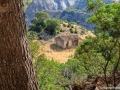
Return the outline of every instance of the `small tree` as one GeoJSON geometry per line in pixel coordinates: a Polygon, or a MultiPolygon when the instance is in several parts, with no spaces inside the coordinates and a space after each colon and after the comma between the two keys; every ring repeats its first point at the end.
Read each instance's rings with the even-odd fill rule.
{"type": "Polygon", "coordinates": [[[47,13],[43,12],[37,12],[35,15],[35,19],[34,17],[31,21],[32,25],[31,25],[29,30],[33,30],[34,31],[39,32],[46,27],[46,25],[44,21],[48,18],[49,15],[47,13]]]}
{"type": "Polygon", "coordinates": [[[60,29],[60,21],[58,19],[54,18],[52,19],[48,19],[44,22],[46,22],[46,28],[44,28],[48,31],[50,31],[48,32],[52,35],[56,35],[58,31],[59,33],[60,29]]]}
{"type": "Polygon", "coordinates": [[[75,31],[76,35],[78,32],[76,28],[75,31]]]}
{"type": "Polygon", "coordinates": [[[74,33],[74,30],[71,28],[69,29],[71,33],[74,33]]]}
{"type": "MultiPolygon", "coordinates": [[[[118,68],[120,61],[120,39],[119,41],[120,35],[120,24],[119,26],[120,18],[120,4],[118,3],[106,4],[104,3],[100,0],[94,0],[96,1],[91,0],[87,0],[88,4],[87,10],[88,9],[90,11],[92,11],[92,16],[87,20],[95,24],[96,25],[95,30],[95,31],[98,37],[99,34],[103,34],[103,36],[110,36],[112,40],[113,42],[114,40],[114,43],[108,50],[107,46],[104,49],[103,55],[106,61],[106,64],[104,68],[104,73],[106,82],[107,84],[106,75],[107,68],[109,64],[112,59],[112,57],[111,59],[114,47],[119,46],[118,50],[119,52],[117,53],[119,54],[114,57],[119,57],[115,59],[114,65],[111,76],[114,77],[114,87],[116,86],[115,75],[116,72],[118,68]]],[[[104,44],[105,45],[107,45],[107,43],[105,41],[109,38],[103,38],[104,44]]]]}

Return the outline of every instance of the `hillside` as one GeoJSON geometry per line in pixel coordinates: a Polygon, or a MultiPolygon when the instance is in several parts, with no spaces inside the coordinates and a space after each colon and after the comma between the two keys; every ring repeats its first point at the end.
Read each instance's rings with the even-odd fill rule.
{"type": "MultiPolygon", "coordinates": [[[[61,0],[63,1],[57,0],[35,0],[33,1],[29,4],[27,9],[25,10],[26,16],[26,23],[28,27],[30,24],[31,19],[33,18],[36,12],[40,11],[44,11],[49,13],[51,17],[54,17],[67,20],[70,21],[72,21],[78,23],[78,24],[83,26],[88,29],[92,29],[93,27],[94,26],[90,23],[86,23],[86,19],[90,16],[89,15],[86,11],[86,8],[87,4],[86,0],[61,0]]],[[[109,3],[116,1],[118,0],[103,0],[104,2],[109,3]]]]}
{"type": "Polygon", "coordinates": [[[42,40],[34,40],[34,41],[39,43],[40,47],[40,49],[39,49],[37,54],[35,55],[38,56],[41,54],[45,54],[48,59],[51,60],[52,60],[52,59],[61,63],[64,63],[68,61],[68,59],[74,56],[75,50],[76,47],[68,49],[64,49],[56,45],[56,43],[54,39],[59,36],[74,35],[78,35],[78,36],[80,40],[81,41],[85,39],[87,35],[88,36],[94,36],[92,32],[87,30],[81,26],[80,26],[76,24],[71,24],[71,27],[68,27],[68,23],[64,22],[61,23],[61,30],[62,28],[63,32],[61,32],[55,36],[50,35],[46,33],[46,36],[44,31],[44,33],[45,37],[44,35],[42,40]],[[70,32],[70,28],[73,27],[72,29],[75,30],[75,29],[77,30],[77,34],[73,33],[70,32]]]}

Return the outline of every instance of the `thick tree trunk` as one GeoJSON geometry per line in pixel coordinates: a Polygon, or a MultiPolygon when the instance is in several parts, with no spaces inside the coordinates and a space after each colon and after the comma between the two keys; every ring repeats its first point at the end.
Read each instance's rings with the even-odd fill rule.
{"type": "Polygon", "coordinates": [[[0,0],[0,90],[39,90],[39,88],[36,79],[35,74],[33,69],[32,60],[30,54],[27,37],[26,36],[25,16],[23,10],[23,5],[22,0],[0,0]]]}

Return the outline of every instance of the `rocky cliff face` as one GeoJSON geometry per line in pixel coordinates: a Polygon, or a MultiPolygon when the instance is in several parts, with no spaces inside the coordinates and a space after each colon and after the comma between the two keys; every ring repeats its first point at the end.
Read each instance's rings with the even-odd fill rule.
{"type": "MultiPolygon", "coordinates": [[[[31,19],[33,18],[36,12],[41,11],[47,11],[50,15],[51,17],[55,17],[68,20],[68,21],[72,21],[76,22],[81,25],[85,26],[87,29],[91,29],[91,24],[90,26],[87,22],[86,24],[86,18],[90,16],[86,13],[86,8],[87,4],[86,0],[33,0],[29,5],[25,12],[26,14],[26,22],[28,27],[30,24],[31,19]],[[69,8],[70,9],[77,10],[81,11],[76,13],[71,12],[68,10],[70,12],[64,11],[67,7],[68,9],[68,6],[69,8]],[[62,12],[57,10],[63,10],[62,12]],[[69,5],[70,6],[71,6],[70,8],[69,5]]],[[[109,3],[113,2],[114,1],[119,1],[117,0],[103,0],[104,2],[109,3]]]]}
{"type": "Polygon", "coordinates": [[[47,11],[47,12],[50,16],[52,18],[59,18],[63,20],[66,20],[70,22],[75,22],[80,25],[86,28],[86,29],[90,29],[90,30],[95,26],[93,24],[89,23],[86,22],[86,20],[89,16],[89,14],[85,12],[78,12],[63,10],[65,11],[47,11]]]}
{"type": "Polygon", "coordinates": [[[32,3],[31,2],[25,12],[26,13],[26,17],[27,27],[30,23],[30,20],[34,17],[35,13],[39,11],[54,10],[63,10],[67,8],[69,6],[71,6],[75,4],[76,0],[33,0],[32,3]]]}

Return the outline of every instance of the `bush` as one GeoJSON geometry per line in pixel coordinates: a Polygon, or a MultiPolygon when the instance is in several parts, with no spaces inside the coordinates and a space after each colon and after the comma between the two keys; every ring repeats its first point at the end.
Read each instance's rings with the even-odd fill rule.
{"type": "Polygon", "coordinates": [[[61,30],[60,28],[60,32],[63,32],[62,28],[61,30]]]}
{"type": "Polygon", "coordinates": [[[29,42],[30,44],[30,49],[32,56],[33,57],[34,57],[36,53],[37,53],[39,48],[39,44],[36,42],[31,41],[29,42]]]}
{"type": "Polygon", "coordinates": [[[29,31],[28,34],[28,39],[30,40],[34,40],[36,37],[36,33],[33,31],[29,31]]]}
{"type": "Polygon", "coordinates": [[[43,39],[43,36],[41,35],[40,34],[39,39],[43,39]]]}
{"type": "Polygon", "coordinates": [[[56,32],[56,34],[59,34],[61,32],[56,32]]]}
{"type": "Polygon", "coordinates": [[[71,28],[74,28],[74,26],[71,26],[71,28]]]}
{"type": "Polygon", "coordinates": [[[60,32],[64,32],[66,30],[62,30],[61,28],[60,32]]]}
{"type": "Polygon", "coordinates": [[[34,31],[39,32],[43,29],[41,25],[40,26],[32,25],[31,24],[29,31],[34,31]]]}
{"type": "Polygon", "coordinates": [[[77,35],[78,32],[76,28],[74,33],[76,33],[77,35]]]}
{"type": "Polygon", "coordinates": [[[71,33],[74,33],[74,30],[71,28],[69,29],[71,33]]]}
{"type": "Polygon", "coordinates": [[[51,18],[53,19],[47,19],[46,21],[46,25],[47,25],[45,29],[52,35],[56,35],[57,33],[55,32],[60,31],[60,21],[58,19],[54,18],[51,18]]]}
{"type": "Polygon", "coordinates": [[[65,27],[68,25],[64,24],[62,25],[65,27]]]}
{"type": "Polygon", "coordinates": [[[81,34],[85,34],[85,30],[81,30],[81,34]]]}
{"type": "Polygon", "coordinates": [[[71,24],[69,22],[67,27],[71,27],[71,24]]]}

